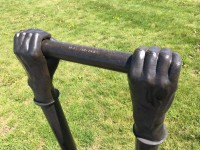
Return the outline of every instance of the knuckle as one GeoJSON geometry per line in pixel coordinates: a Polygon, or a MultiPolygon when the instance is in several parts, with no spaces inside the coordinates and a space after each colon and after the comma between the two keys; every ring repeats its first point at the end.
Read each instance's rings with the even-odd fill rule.
{"type": "Polygon", "coordinates": [[[160,53],[159,57],[164,60],[167,61],[171,61],[171,59],[170,55],[164,52],[160,52],[160,53]]]}
{"type": "Polygon", "coordinates": [[[141,49],[138,49],[138,48],[134,51],[133,55],[138,55],[136,54],[140,53],[141,49]]]}
{"type": "Polygon", "coordinates": [[[160,48],[157,46],[152,46],[152,48],[151,46],[149,50],[156,51],[160,51],[160,48]]]}
{"type": "Polygon", "coordinates": [[[168,48],[166,47],[161,50],[163,51],[172,51],[168,48]]]}
{"type": "Polygon", "coordinates": [[[35,58],[41,57],[39,56],[41,55],[37,52],[33,51],[30,53],[30,57],[35,58]]]}
{"type": "Polygon", "coordinates": [[[20,33],[21,36],[25,36],[27,34],[26,31],[24,31],[20,33]]]}
{"type": "Polygon", "coordinates": [[[40,33],[36,32],[34,33],[33,34],[34,38],[37,40],[41,39],[40,38],[40,33]]]}
{"type": "Polygon", "coordinates": [[[174,66],[178,69],[180,69],[182,65],[182,63],[180,62],[174,62],[174,66]]]}
{"type": "Polygon", "coordinates": [[[153,85],[155,81],[154,77],[151,75],[146,75],[144,78],[145,82],[151,85],[153,85]]]}
{"type": "Polygon", "coordinates": [[[147,55],[152,58],[154,59],[158,57],[158,54],[156,52],[152,51],[147,51],[146,55],[147,55]]]}
{"type": "Polygon", "coordinates": [[[30,37],[34,34],[32,33],[31,33],[26,34],[30,37]]]}
{"type": "Polygon", "coordinates": [[[16,32],[14,38],[18,38],[20,34],[18,31],[17,34],[16,32]]]}
{"type": "Polygon", "coordinates": [[[146,47],[144,46],[140,46],[142,47],[138,47],[135,51],[136,53],[140,53],[142,51],[146,52],[145,51],[146,47]]]}
{"type": "Polygon", "coordinates": [[[161,79],[161,80],[157,82],[157,86],[163,89],[165,89],[169,87],[170,83],[169,81],[165,79],[161,79]]]}
{"type": "Polygon", "coordinates": [[[35,31],[34,36],[39,36],[40,35],[37,31],[36,33],[35,31]]]}
{"type": "Polygon", "coordinates": [[[136,50],[133,55],[133,57],[137,58],[138,59],[144,59],[145,55],[145,50],[141,49],[136,49],[136,50]]]}
{"type": "Polygon", "coordinates": [[[174,52],[173,53],[174,58],[173,56],[174,61],[173,59],[173,64],[178,68],[180,68],[182,64],[182,60],[180,55],[178,53],[174,52]]]}
{"type": "Polygon", "coordinates": [[[180,54],[176,52],[173,52],[173,55],[178,58],[181,58],[180,54]]]}

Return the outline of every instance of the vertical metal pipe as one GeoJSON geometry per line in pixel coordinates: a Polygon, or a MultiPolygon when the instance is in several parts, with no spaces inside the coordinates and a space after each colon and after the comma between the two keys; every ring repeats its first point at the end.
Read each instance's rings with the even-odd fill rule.
{"type": "Polygon", "coordinates": [[[63,150],[76,150],[76,146],[71,133],[66,119],[60,103],[59,100],[55,100],[55,102],[47,106],[41,106],[42,109],[50,125],[52,130],[53,130],[54,134],[56,137],[59,144],[62,149],[63,150]]]}

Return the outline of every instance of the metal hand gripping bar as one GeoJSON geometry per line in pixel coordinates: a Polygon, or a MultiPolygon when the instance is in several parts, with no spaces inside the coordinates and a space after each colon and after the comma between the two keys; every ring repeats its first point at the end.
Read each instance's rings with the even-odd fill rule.
{"type": "Polygon", "coordinates": [[[127,73],[130,65],[130,61],[131,59],[132,53],[122,52],[109,50],[98,48],[91,47],[78,45],[69,43],[66,43],[48,40],[44,40],[42,43],[42,50],[45,56],[49,56],[57,58],[64,60],[75,62],[92,66],[94,66],[102,68],[116,71],[120,72],[127,73]]]}

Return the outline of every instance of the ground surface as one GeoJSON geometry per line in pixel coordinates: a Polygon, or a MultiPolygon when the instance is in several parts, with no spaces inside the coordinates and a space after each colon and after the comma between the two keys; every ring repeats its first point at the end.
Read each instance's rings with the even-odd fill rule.
{"type": "MultiPolygon", "coordinates": [[[[160,47],[168,47],[180,53],[183,59],[183,65],[178,89],[175,100],[171,108],[166,117],[166,124],[169,131],[169,137],[160,147],[164,150],[198,150],[200,146],[200,11],[200,0],[148,0],[103,0],[99,1],[95,0],[86,0],[82,1],[74,0],[48,0],[44,1],[32,0],[15,1],[13,0],[0,0],[0,92],[0,150],[31,150],[35,149],[42,150],[58,150],[59,147],[44,117],[40,108],[34,105],[33,100],[33,95],[30,89],[27,85],[27,79],[26,74],[13,53],[13,37],[16,32],[23,29],[32,28],[39,28],[47,31],[53,35],[57,40],[79,44],[129,52],[142,45],[151,46],[156,45],[160,47]]],[[[131,150],[134,146],[134,137],[132,133],[132,123],[133,125],[131,102],[127,81],[127,75],[119,73],[72,63],[62,61],[56,73],[54,83],[61,93],[60,100],[63,107],[76,142],[78,149],[89,150],[95,150],[99,149],[106,150],[131,150]]]]}

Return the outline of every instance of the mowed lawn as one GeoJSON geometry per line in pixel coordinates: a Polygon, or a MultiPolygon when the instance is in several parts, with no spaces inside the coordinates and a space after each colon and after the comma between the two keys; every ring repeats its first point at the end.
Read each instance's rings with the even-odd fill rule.
{"type": "MultiPolygon", "coordinates": [[[[40,108],[33,103],[33,94],[27,84],[27,76],[21,65],[13,53],[13,37],[16,31],[31,28],[39,28],[49,32],[55,38],[59,41],[67,42],[127,52],[132,52],[138,47],[142,45],[151,46],[156,45],[162,48],[167,47],[177,52],[182,56],[183,62],[181,74],[179,82],[179,87],[173,104],[166,116],[165,123],[169,131],[169,135],[167,139],[160,147],[161,150],[200,150],[200,0],[194,0],[94,0],[48,0],[44,1],[32,0],[0,0],[0,150],[60,150],[59,146],[40,108]]],[[[106,70],[68,62],[61,61],[55,75],[54,84],[60,91],[60,101],[62,105],[78,148],[81,150],[130,150],[134,149],[134,136],[132,132],[133,119],[132,116],[132,106],[126,74],[106,70]]]]}

